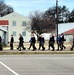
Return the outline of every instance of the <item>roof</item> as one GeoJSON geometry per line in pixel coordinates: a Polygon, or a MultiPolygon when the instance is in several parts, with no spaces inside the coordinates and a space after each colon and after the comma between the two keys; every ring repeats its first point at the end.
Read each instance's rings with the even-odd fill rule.
{"type": "Polygon", "coordinates": [[[11,18],[15,19],[14,18],[18,19],[21,18],[26,19],[30,19],[28,17],[20,14],[16,12],[13,12],[11,13],[1,17],[3,19],[7,18],[5,19],[9,20],[7,19],[13,19],[11,18]]]}
{"type": "Polygon", "coordinates": [[[0,20],[0,26],[5,26],[9,25],[8,20],[0,20]]]}
{"type": "Polygon", "coordinates": [[[74,34],[74,28],[72,29],[71,29],[62,33],[66,34],[74,34]]]}

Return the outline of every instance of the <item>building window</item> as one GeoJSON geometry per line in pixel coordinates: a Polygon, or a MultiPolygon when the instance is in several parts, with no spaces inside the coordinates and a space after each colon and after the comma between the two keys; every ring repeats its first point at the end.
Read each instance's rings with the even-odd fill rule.
{"type": "Polygon", "coordinates": [[[26,21],[22,21],[22,26],[26,26],[26,21]]]}
{"type": "Polygon", "coordinates": [[[22,32],[22,36],[26,36],[26,32],[22,32]]]}
{"type": "Polygon", "coordinates": [[[16,21],[12,21],[12,26],[16,26],[16,21]]]}
{"type": "Polygon", "coordinates": [[[14,30],[13,32],[13,36],[16,36],[16,32],[14,30]]]}

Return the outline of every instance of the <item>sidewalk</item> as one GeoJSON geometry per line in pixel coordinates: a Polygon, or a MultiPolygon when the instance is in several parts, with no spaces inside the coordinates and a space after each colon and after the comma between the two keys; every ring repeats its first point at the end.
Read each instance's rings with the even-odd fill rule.
{"type": "MultiPolygon", "coordinates": [[[[65,43],[64,45],[66,46],[66,49],[62,51],[70,51],[70,48],[71,48],[71,43],[65,43]]],[[[27,49],[26,51],[28,50],[29,51],[28,48],[29,48],[30,43],[24,43],[24,47],[27,49]]],[[[7,47],[3,47],[3,49],[4,51],[8,51],[9,50],[10,51],[10,48],[9,45],[7,47]]],[[[48,51],[48,42],[46,42],[44,45],[45,46],[45,51],[48,51]]],[[[18,44],[16,43],[14,44],[14,50],[13,51],[17,51],[18,44]]],[[[38,43],[35,44],[36,48],[38,49],[39,45],[38,43]]],[[[55,48],[55,52],[57,50],[57,44],[54,45],[55,48]]],[[[50,51],[52,50],[52,48],[50,48],[51,50],[50,51]]],[[[39,51],[39,50],[36,50],[36,51],[39,51]]],[[[32,48],[31,49],[32,50],[32,48]]],[[[41,51],[41,50],[40,51],[41,51]]]]}
{"type": "Polygon", "coordinates": [[[3,51],[0,51],[0,55],[5,55],[3,54],[7,55],[11,55],[22,54],[22,55],[25,54],[74,54],[74,51],[70,51],[70,49],[66,49],[62,51],[58,51],[54,50],[55,51],[47,50],[43,50],[45,51],[38,50],[32,51],[32,49],[30,50],[26,49],[28,50],[22,50],[20,51],[15,48],[14,50],[10,50],[9,47],[8,48],[4,48],[3,51]]]}
{"type": "MultiPolygon", "coordinates": [[[[49,50],[48,49],[48,43],[45,43],[45,48],[47,48],[43,51],[39,50],[32,51],[32,47],[30,51],[29,49],[28,51],[29,43],[25,43],[24,45],[26,48],[26,50],[17,51],[19,50],[17,50],[18,44],[15,44],[14,46],[14,50],[10,50],[9,44],[8,47],[3,47],[3,51],[0,51],[0,55],[7,54],[7,55],[12,54],[74,54],[74,51],[70,51],[71,45],[72,44],[65,44],[66,48],[65,50],[61,51],[57,51],[57,44],[55,44],[55,50],[54,51],[50,51],[53,49],[49,50]]],[[[36,43],[36,46],[38,50],[38,43],[36,43]]]]}
{"type": "Polygon", "coordinates": [[[0,51],[0,55],[24,55],[37,54],[74,54],[74,51],[25,51],[21,50],[23,51],[16,51],[18,50],[11,51],[7,50],[5,51],[0,51]]]}

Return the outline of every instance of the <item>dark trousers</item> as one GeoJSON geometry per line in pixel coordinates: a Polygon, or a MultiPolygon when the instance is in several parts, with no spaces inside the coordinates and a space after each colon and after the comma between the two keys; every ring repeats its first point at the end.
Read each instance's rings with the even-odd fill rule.
{"type": "Polygon", "coordinates": [[[29,48],[29,50],[32,46],[33,50],[36,50],[35,43],[31,42],[29,48]]]}
{"type": "Polygon", "coordinates": [[[13,42],[10,42],[10,49],[13,50],[13,42]]]}
{"type": "Polygon", "coordinates": [[[41,46],[43,50],[45,50],[44,43],[43,42],[39,42],[39,49],[37,50],[40,50],[41,46]]]}
{"type": "Polygon", "coordinates": [[[54,51],[54,43],[53,42],[49,42],[49,51],[51,46],[54,51]]]}
{"type": "Polygon", "coordinates": [[[71,48],[72,51],[74,47],[74,41],[71,48]]]}
{"type": "Polygon", "coordinates": [[[32,43],[33,50],[36,50],[35,43],[32,43]]]}
{"type": "Polygon", "coordinates": [[[21,48],[25,50],[27,48],[24,47],[23,42],[19,42],[19,45],[17,49],[20,49],[21,51],[21,48]]]}
{"type": "Polygon", "coordinates": [[[3,49],[2,43],[0,43],[0,51],[4,50],[3,49]]]}
{"type": "Polygon", "coordinates": [[[29,48],[30,49],[32,45],[32,44],[31,42],[29,48]]]}
{"type": "Polygon", "coordinates": [[[64,45],[64,41],[62,41],[62,46],[65,50],[66,47],[64,45]]]}
{"type": "Polygon", "coordinates": [[[74,44],[73,43],[72,48],[74,48],[74,44]]]}
{"type": "Polygon", "coordinates": [[[58,44],[58,49],[57,49],[58,51],[60,47],[60,50],[63,50],[63,44],[64,43],[60,42],[58,44]]]}

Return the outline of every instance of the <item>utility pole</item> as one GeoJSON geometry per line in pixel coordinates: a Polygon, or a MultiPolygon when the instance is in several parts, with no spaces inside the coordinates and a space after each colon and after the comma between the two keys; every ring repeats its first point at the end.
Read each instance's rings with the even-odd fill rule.
{"type": "Polygon", "coordinates": [[[56,0],[56,31],[57,43],[58,45],[58,0],[56,0]]]}

